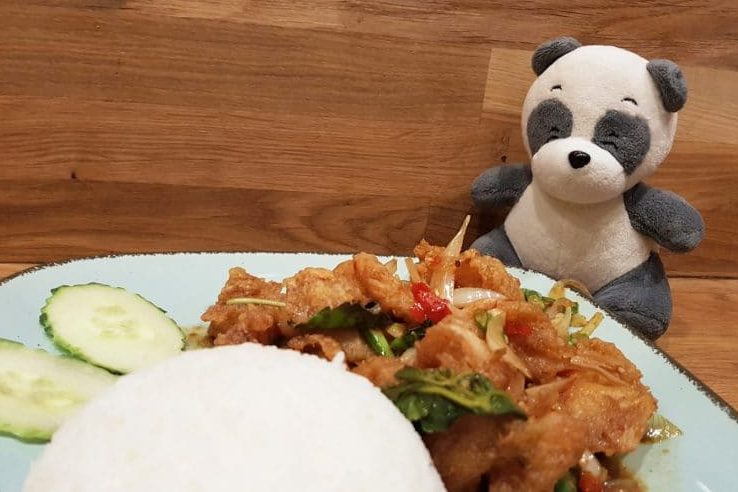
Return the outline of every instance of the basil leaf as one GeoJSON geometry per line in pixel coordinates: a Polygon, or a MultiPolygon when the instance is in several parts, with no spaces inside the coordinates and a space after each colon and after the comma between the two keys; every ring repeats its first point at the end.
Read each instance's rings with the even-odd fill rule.
{"type": "Polygon", "coordinates": [[[569,471],[561,478],[557,481],[554,488],[554,492],[577,492],[576,480],[573,474],[569,471]]]}
{"type": "Polygon", "coordinates": [[[528,418],[523,410],[515,404],[508,394],[495,388],[488,378],[478,373],[467,373],[455,375],[448,369],[431,369],[425,370],[407,367],[395,373],[396,378],[400,381],[397,385],[383,389],[386,396],[391,399],[407,418],[418,425],[423,432],[435,432],[447,429],[457,419],[464,414],[489,415],[508,415],[518,418],[528,418]]]}
{"type": "Polygon", "coordinates": [[[297,325],[297,329],[308,331],[329,330],[346,328],[349,329],[368,329],[381,328],[389,325],[392,321],[389,315],[382,313],[374,313],[366,309],[362,305],[355,303],[345,303],[333,308],[327,307],[321,310],[308,320],[307,322],[297,325]]]}
{"type": "Polygon", "coordinates": [[[550,306],[555,302],[555,299],[543,295],[537,291],[530,289],[522,288],[523,295],[526,301],[533,304],[545,309],[550,306]]]}
{"type": "Polygon", "coordinates": [[[360,331],[361,335],[373,351],[380,356],[393,357],[394,355],[393,351],[383,332],[379,329],[368,329],[362,328],[360,331]]]}
{"type": "Polygon", "coordinates": [[[462,408],[440,396],[434,395],[403,394],[395,403],[402,413],[411,421],[416,423],[422,433],[430,433],[443,431],[452,425],[454,421],[466,413],[462,408]]]}
{"type": "Polygon", "coordinates": [[[390,344],[390,346],[394,353],[400,354],[412,346],[418,341],[424,338],[426,333],[427,328],[432,325],[430,321],[427,321],[420,325],[410,327],[406,333],[400,337],[394,339],[390,344]]]}
{"type": "Polygon", "coordinates": [[[522,291],[526,301],[530,301],[532,299],[530,298],[535,298],[542,299],[543,296],[537,291],[532,289],[521,288],[522,291]]]}

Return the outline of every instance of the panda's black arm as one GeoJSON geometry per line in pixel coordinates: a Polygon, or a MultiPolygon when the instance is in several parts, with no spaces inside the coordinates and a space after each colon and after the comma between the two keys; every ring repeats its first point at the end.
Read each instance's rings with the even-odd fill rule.
{"type": "Polygon", "coordinates": [[[695,248],[704,237],[704,223],[700,213],[679,196],[669,191],[658,189],[639,183],[624,194],[624,203],[631,222],[635,230],[653,239],[662,246],[674,252],[686,252],[695,248]]]}
{"type": "Polygon", "coordinates": [[[475,179],[472,186],[472,198],[476,206],[480,208],[488,208],[513,205],[521,196],[532,180],[530,164],[513,164],[511,165],[500,165],[486,170],[475,179]]]}

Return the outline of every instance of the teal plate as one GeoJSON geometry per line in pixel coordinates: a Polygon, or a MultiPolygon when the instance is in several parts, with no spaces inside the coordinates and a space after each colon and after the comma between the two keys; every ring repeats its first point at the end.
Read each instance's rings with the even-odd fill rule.
{"type": "MultiPolygon", "coordinates": [[[[274,280],[280,280],[307,266],[333,267],[350,256],[344,255],[263,253],[174,253],[170,254],[128,255],[84,259],[43,266],[22,272],[0,283],[0,337],[56,352],[39,325],[39,311],[51,289],[63,284],[98,282],[124,287],[142,295],[167,311],[182,327],[200,324],[200,315],[216,298],[226,279],[229,267],[242,266],[251,273],[274,280]]],[[[659,411],[683,429],[684,435],[660,444],[642,446],[626,458],[626,465],[647,485],[649,492],[738,491],[735,467],[738,463],[738,414],[716,395],[660,350],[608,316],[598,328],[596,335],[617,345],[642,371],[645,381],[659,402],[659,411]]],[[[32,462],[42,451],[44,445],[24,443],[7,436],[0,436],[0,492],[19,492],[32,462]]],[[[530,271],[514,270],[524,287],[546,292],[554,282],[547,277],[530,271]]],[[[571,293],[580,303],[582,313],[590,317],[598,308],[571,293]]]]}

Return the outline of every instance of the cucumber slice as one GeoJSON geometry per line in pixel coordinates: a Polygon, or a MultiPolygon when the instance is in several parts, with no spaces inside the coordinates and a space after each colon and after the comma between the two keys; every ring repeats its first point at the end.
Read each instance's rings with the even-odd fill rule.
{"type": "Polygon", "coordinates": [[[40,322],[56,344],[78,358],[119,373],[127,373],[147,366],[177,354],[184,348],[184,334],[174,321],[167,317],[165,312],[139,295],[124,289],[96,283],[82,285],[62,286],[53,290],[41,312],[40,322]]]}
{"type": "Polygon", "coordinates": [[[28,348],[19,343],[0,338],[0,432],[31,440],[48,440],[61,423],[91,398],[115,382],[117,377],[102,369],[72,358],[52,355],[42,350],[36,350],[28,348]]]}

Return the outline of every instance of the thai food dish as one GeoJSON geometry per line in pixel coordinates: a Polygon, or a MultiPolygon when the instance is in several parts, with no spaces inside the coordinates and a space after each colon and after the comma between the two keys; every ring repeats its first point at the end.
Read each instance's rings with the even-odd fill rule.
{"type": "Polygon", "coordinates": [[[547,293],[526,290],[498,259],[461,248],[468,219],[446,247],[420,242],[401,270],[399,261],[361,252],[331,269],[308,267],[281,281],[262,279],[239,267],[232,268],[216,301],[201,316],[208,326],[184,331],[161,308],[132,291],[97,283],[58,286],[41,309],[40,324],[62,356],[0,338],[0,432],[36,442],[54,438],[28,476],[25,490],[97,490],[104,474],[106,490],[294,490],[403,490],[588,492],[644,490],[615,460],[644,441],[657,442],[681,432],[656,412],[656,402],[637,369],[616,346],[591,336],[604,315],[583,316],[577,302],[568,298],[566,288],[583,290],[574,280],[557,281],[547,293]],[[213,473],[191,478],[183,472],[200,464],[213,473]],[[212,444],[214,454],[197,455],[212,444]]]}
{"type": "Polygon", "coordinates": [[[306,268],[280,282],[257,278],[240,267],[232,268],[218,299],[201,317],[209,324],[205,342],[217,346],[254,342],[314,354],[329,360],[344,356],[348,370],[367,378],[385,394],[419,432],[448,491],[557,491],[640,490],[637,480],[615,475],[604,464],[607,458],[631,451],[640,443],[658,406],[649,389],[642,384],[640,371],[612,344],[590,337],[601,315],[586,319],[578,313],[578,305],[564,296],[564,284],[558,282],[548,295],[522,289],[518,280],[498,260],[461,247],[467,222],[445,248],[421,241],[414,250],[416,259],[407,259],[408,280],[397,275],[397,259],[383,262],[372,254],[359,253],[332,269],[306,268]]]}

